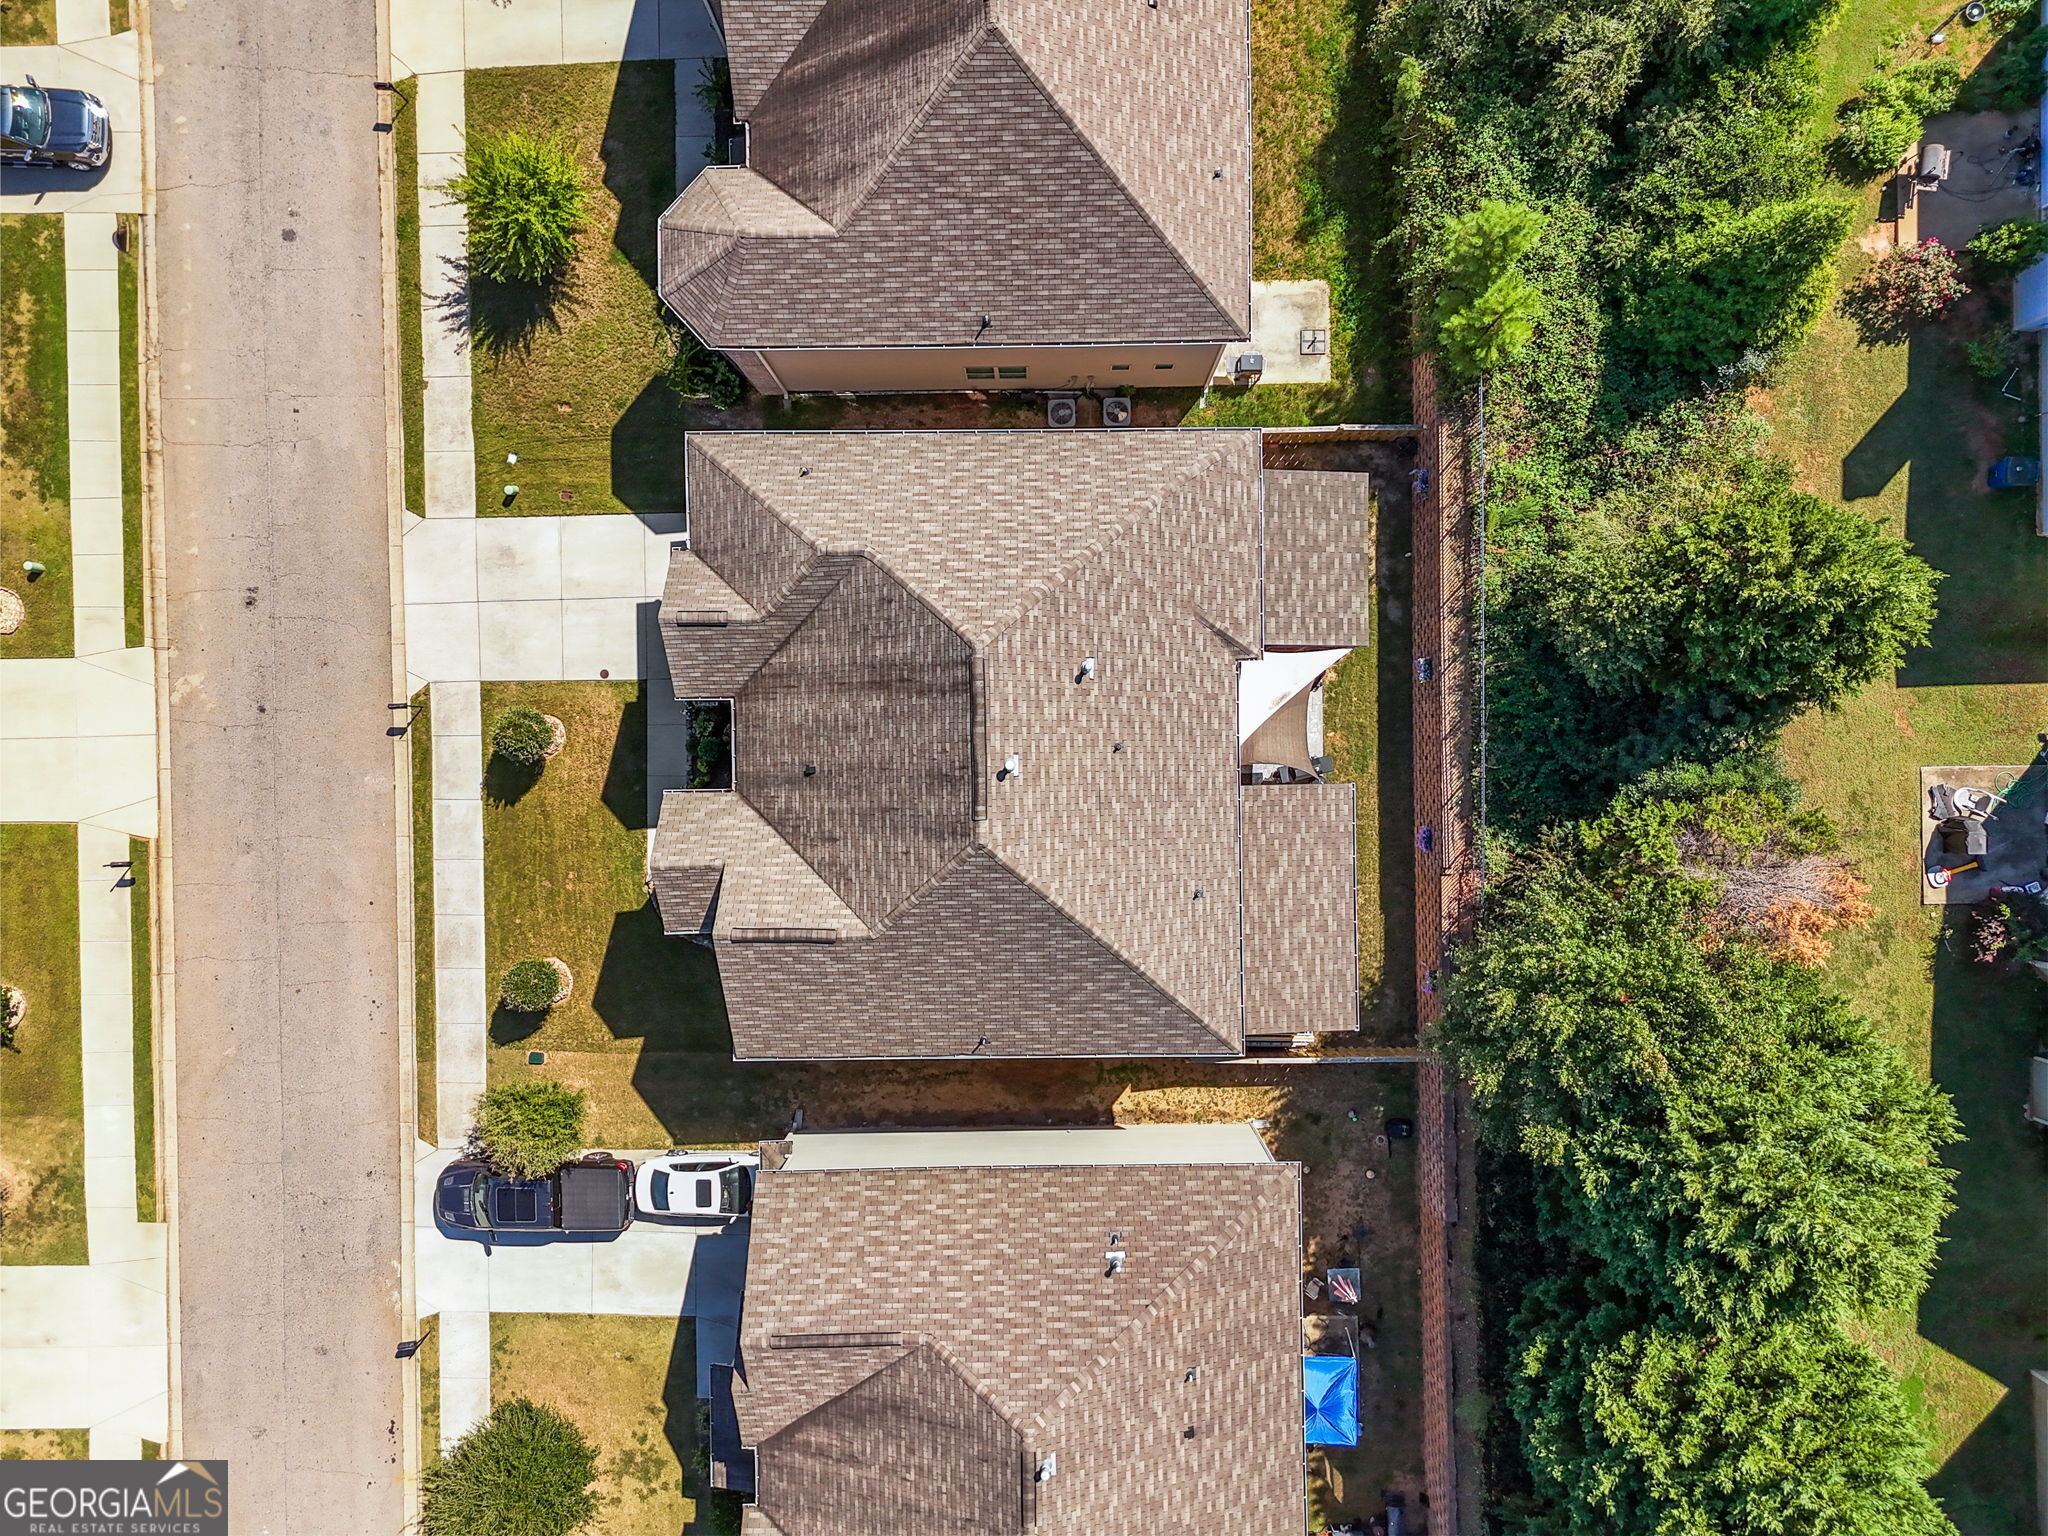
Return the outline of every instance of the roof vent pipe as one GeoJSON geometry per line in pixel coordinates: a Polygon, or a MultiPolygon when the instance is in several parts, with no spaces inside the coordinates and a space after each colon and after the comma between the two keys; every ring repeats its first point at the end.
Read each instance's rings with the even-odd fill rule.
{"type": "Polygon", "coordinates": [[[999,779],[1007,780],[1018,776],[1021,772],[1021,759],[1019,754],[1013,752],[1007,755],[1004,761],[1003,767],[997,775],[999,779]]]}
{"type": "Polygon", "coordinates": [[[1097,658],[1091,655],[1084,658],[1075,680],[1079,682],[1095,678],[1097,674],[1098,665],[1097,658]]]}

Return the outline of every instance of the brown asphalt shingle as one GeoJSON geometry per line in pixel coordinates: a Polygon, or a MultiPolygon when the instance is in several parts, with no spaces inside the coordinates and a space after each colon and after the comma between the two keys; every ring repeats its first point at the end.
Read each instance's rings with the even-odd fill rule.
{"type": "Polygon", "coordinates": [[[731,0],[723,7],[739,115],[749,123],[749,172],[827,224],[822,233],[745,175],[708,167],[661,220],[662,294],[708,344],[732,348],[1230,341],[1248,336],[1250,256],[1248,13],[1243,0],[1189,0],[1110,18],[1085,0],[830,0],[821,5],[731,0]]]}
{"type": "MultiPolygon", "coordinates": [[[[1236,1054],[1245,1035],[1245,965],[1236,726],[1237,669],[1259,634],[1259,436],[1247,430],[1121,433],[711,433],[686,440],[692,551],[676,555],[661,627],[678,698],[734,698],[735,794],[666,796],[651,863],[668,931],[697,932],[711,870],[719,870],[714,931],[736,1051],[742,1058],[1236,1054]]],[[[1341,844],[1343,856],[1308,861],[1326,911],[1354,902],[1348,834],[1314,815],[1295,836],[1341,844]]],[[[1334,993],[1355,992],[1355,948],[1283,957],[1290,967],[1332,970],[1334,993]]]]}
{"type": "Polygon", "coordinates": [[[743,1440],[758,1450],[759,1506],[787,1536],[901,1536],[1028,1529],[1051,1536],[1157,1536],[1162,1533],[1298,1536],[1302,1520],[1299,1295],[1300,1170],[1292,1163],[1126,1167],[936,1168],[763,1172],[755,1198],[736,1401],[743,1440]],[[818,1336],[867,1333],[891,1341],[852,1349],[818,1336]],[[1127,1254],[1121,1274],[1105,1274],[1112,1245],[1127,1254]],[[1042,1483],[1031,1476],[1047,1455],[1057,1470],[1042,1483]]]}
{"type": "Polygon", "coordinates": [[[1265,474],[1264,645],[1279,647],[1340,647],[1371,643],[1370,480],[1364,474],[1274,469],[1265,474]]]}
{"type": "Polygon", "coordinates": [[[1244,790],[1243,868],[1245,897],[1245,956],[1247,1031],[1259,1034],[1350,1031],[1358,1028],[1358,926],[1356,850],[1356,786],[1342,781],[1311,785],[1249,785],[1244,790]]]}

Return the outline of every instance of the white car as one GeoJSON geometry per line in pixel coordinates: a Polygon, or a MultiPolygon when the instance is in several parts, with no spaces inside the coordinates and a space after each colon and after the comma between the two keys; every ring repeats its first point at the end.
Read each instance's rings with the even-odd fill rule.
{"type": "Polygon", "coordinates": [[[635,1203],[642,1215],[655,1216],[729,1219],[746,1213],[750,1209],[759,1157],[754,1153],[674,1150],[641,1163],[635,1185],[635,1203]]]}

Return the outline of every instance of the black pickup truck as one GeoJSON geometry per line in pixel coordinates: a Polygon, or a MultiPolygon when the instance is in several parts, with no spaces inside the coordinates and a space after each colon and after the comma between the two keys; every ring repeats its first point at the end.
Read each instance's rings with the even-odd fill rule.
{"type": "Polygon", "coordinates": [[[435,1208],[437,1219],[447,1227],[486,1233],[522,1233],[613,1234],[623,1232],[632,1220],[633,1163],[596,1151],[541,1178],[515,1179],[494,1174],[481,1162],[465,1160],[450,1164],[438,1178],[435,1208]]]}

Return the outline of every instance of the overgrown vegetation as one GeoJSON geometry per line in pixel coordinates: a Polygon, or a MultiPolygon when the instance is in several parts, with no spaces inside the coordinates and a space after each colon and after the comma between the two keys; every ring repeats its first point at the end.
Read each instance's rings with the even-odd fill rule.
{"type": "Polygon", "coordinates": [[[1951,1176],[1935,1155],[1957,1133],[1949,1103],[1826,987],[1797,945],[1815,929],[1868,916],[1853,886],[1812,877],[1834,837],[1826,819],[1796,811],[1788,782],[1754,768],[1670,776],[1625,794],[1599,819],[1544,836],[1497,889],[1486,935],[1462,957],[1437,1040],[1473,1084],[1483,1140],[1511,1173],[1514,1269],[1495,1278],[1502,1403],[1519,1454],[1497,1469],[1498,1531],[1535,1531],[1937,1533],[1951,1529],[1925,1491],[1926,1447],[1891,1374],[1847,1326],[1912,1302],[1927,1282],[1951,1176]]]}
{"type": "Polygon", "coordinates": [[[592,1486],[597,1476],[597,1453],[579,1429],[560,1413],[521,1397],[496,1404],[487,1418],[438,1460],[422,1467],[419,1530],[426,1536],[565,1536],[587,1526],[599,1510],[592,1486]]]}
{"type": "Polygon", "coordinates": [[[494,1171],[511,1178],[537,1178],[553,1172],[578,1154],[583,1144],[586,1096],[551,1080],[531,1079],[503,1082],[489,1087],[476,1101],[473,1139],[477,1150],[494,1171]]]}
{"type": "MultiPolygon", "coordinates": [[[[1862,83],[1829,145],[1817,49],[1839,0],[1728,6],[1395,0],[1374,24],[1372,55],[1395,87],[1401,258],[1414,312],[1438,315],[1439,389],[1470,415],[1472,376],[1484,375],[1490,499],[1490,805],[1497,877],[1480,938],[1460,955],[1438,1041],[1475,1083],[1485,1148],[1489,1511],[1494,1531],[1938,1533],[1952,1529],[1923,1486],[1929,1464],[1919,1416],[1867,1339],[1926,1285],[1949,1184],[1936,1152],[1956,1135],[1949,1104],[1825,984],[1816,966],[1874,913],[1861,873],[1773,765],[1777,734],[1801,712],[1838,707],[1929,640],[1938,575],[1888,527],[1796,488],[1790,467],[1767,455],[1750,396],[1827,313],[1856,206],[1827,180],[1829,162],[1877,169],[1910,151],[1923,117],[1955,101],[1960,74],[1945,64],[1891,66],[1862,83]],[[1474,366],[1440,322],[1470,288],[1458,271],[1471,220],[1492,203],[1541,211],[1542,229],[1521,259],[1535,322],[1525,351],[1474,366]]],[[[1884,298],[1899,329],[1954,302],[1936,262],[1922,256],[1884,298]]]]}

